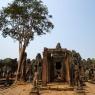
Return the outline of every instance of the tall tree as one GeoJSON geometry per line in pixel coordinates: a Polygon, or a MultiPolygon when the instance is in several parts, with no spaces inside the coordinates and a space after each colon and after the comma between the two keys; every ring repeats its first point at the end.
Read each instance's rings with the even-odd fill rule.
{"type": "Polygon", "coordinates": [[[53,16],[49,15],[49,14],[47,6],[43,4],[44,3],[40,0],[14,0],[13,2],[6,7],[1,10],[0,13],[0,29],[2,32],[3,37],[5,37],[9,36],[14,39],[18,41],[19,43],[19,55],[20,53],[18,65],[17,74],[16,80],[19,80],[19,77],[17,77],[23,74],[19,74],[22,72],[21,68],[23,67],[24,57],[26,48],[29,44],[30,41],[33,40],[34,37],[36,37],[36,35],[41,35],[45,34],[51,30],[54,26],[50,20],[50,18],[53,16]]]}

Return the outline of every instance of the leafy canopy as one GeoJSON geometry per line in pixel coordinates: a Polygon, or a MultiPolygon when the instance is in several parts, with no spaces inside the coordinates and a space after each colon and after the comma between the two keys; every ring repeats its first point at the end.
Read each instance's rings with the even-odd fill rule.
{"type": "Polygon", "coordinates": [[[1,10],[0,13],[0,30],[2,31],[2,35],[5,37],[7,37],[7,35],[13,38],[14,39],[15,39],[26,44],[27,46],[29,42],[29,41],[33,39],[35,35],[40,35],[45,34],[45,33],[50,31],[54,27],[51,21],[50,22],[51,15],[49,15],[47,7],[43,3],[41,0],[14,0],[12,4],[10,4],[6,7],[1,10]]]}

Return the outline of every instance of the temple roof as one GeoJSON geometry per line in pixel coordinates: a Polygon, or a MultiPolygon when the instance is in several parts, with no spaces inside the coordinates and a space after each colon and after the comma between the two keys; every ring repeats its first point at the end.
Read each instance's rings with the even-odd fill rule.
{"type": "Polygon", "coordinates": [[[61,45],[62,44],[58,43],[57,42],[56,49],[61,49],[61,45]]]}

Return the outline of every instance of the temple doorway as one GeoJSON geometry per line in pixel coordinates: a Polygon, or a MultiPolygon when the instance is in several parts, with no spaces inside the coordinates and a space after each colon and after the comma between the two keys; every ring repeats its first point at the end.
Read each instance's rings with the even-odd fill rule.
{"type": "Polygon", "coordinates": [[[55,66],[54,71],[54,81],[57,82],[64,82],[66,80],[66,76],[65,72],[66,74],[66,69],[65,64],[62,63],[64,62],[59,61],[57,62],[55,62],[55,64],[54,68],[55,66]]]}
{"type": "Polygon", "coordinates": [[[61,62],[56,62],[56,70],[61,70],[62,65],[61,62]]]}

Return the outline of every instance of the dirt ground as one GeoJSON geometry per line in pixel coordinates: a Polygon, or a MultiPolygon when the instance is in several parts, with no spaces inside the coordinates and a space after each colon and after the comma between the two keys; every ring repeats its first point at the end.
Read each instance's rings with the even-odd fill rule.
{"type": "MultiPolygon", "coordinates": [[[[85,92],[85,94],[76,94],[72,87],[69,86],[69,85],[61,83],[60,84],[58,83],[51,83],[53,84],[49,84],[45,87],[39,87],[40,91],[39,90],[40,94],[41,95],[95,95],[95,84],[87,83],[86,84],[85,88],[84,86],[85,92]]],[[[11,85],[13,86],[6,88],[8,87],[4,87],[0,86],[0,95],[33,95],[29,93],[32,91],[32,84],[30,83],[26,83],[28,84],[16,85],[11,85]]]]}
{"type": "Polygon", "coordinates": [[[86,83],[86,85],[85,89],[86,95],[95,95],[95,84],[90,83],[86,83]]]}

